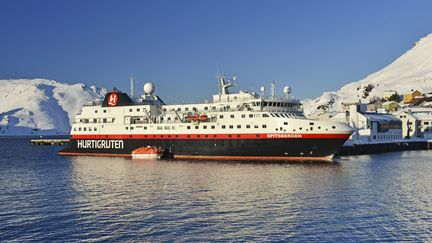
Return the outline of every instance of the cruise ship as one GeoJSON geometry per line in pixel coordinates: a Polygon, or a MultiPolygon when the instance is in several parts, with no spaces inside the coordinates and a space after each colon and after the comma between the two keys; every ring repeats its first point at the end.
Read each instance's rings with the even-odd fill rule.
{"type": "Polygon", "coordinates": [[[235,80],[219,76],[219,93],[212,96],[212,101],[187,104],[165,104],[161,98],[154,94],[155,86],[151,83],[144,84],[144,95],[135,99],[116,89],[106,94],[102,103],[94,103],[84,106],[76,117],[71,130],[69,146],[58,152],[62,155],[117,156],[131,157],[132,151],[144,147],[152,146],[160,149],[166,157],[177,159],[240,160],[284,161],[297,160],[332,160],[333,156],[352,133],[353,129],[345,123],[307,119],[304,115],[301,103],[290,96],[290,87],[284,87],[284,97],[276,97],[273,82],[271,96],[265,97],[263,86],[259,93],[245,91],[231,92],[235,80]]]}

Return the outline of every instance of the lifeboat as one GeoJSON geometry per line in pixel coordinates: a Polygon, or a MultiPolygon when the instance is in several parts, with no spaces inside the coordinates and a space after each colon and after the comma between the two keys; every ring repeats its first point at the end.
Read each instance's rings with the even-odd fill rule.
{"type": "Polygon", "coordinates": [[[151,146],[146,146],[148,147],[141,147],[137,149],[133,150],[131,154],[133,159],[160,159],[162,155],[162,151],[159,148],[151,146]]]}
{"type": "Polygon", "coordinates": [[[200,115],[196,114],[195,115],[191,115],[186,117],[186,120],[193,121],[206,121],[208,120],[208,116],[205,114],[200,115]]]}

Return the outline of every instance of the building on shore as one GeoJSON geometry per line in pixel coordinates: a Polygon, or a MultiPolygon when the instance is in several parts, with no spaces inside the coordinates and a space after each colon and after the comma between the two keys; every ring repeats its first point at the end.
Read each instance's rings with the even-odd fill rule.
{"type": "Polygon", "coordinates": [[[397,91],[391,90],[386,90],[388,91],[384,91],[383,95],[383,99],[387,100],[391,97],[395,95],[397,95],[397,91]]]}
{"type": "Polygon", "coordinates": [[[345,122],[349,123],[355,130],[355,131],[350,138],[351,141],[356,142],[383,142],[387,140],[399,140],[403,138],[402,122],[399,118],[387,113],[367,112],[366,110],[367,106],[363,104],[358,105],[351,105],[349,111],[339,113],[332,117],[332,120],[336,121],[345,122]]]}
{"type": "Polygon", "coordinates": [[[400,111],[393,113],[393,115],[399,118],[402,122],[402,130],[403,138],[407,138],[422,137],[421,128],[420,130],[421,122],[418,117],[409,111],[401,110],[400,111]]]}
{"type": "Polygon", "coordinates": [[[416,90],[409,93],[405,94],[404,93],[403,99],[403,103],[406,104],[410,104],[415,102],[416,101],[416,97],[420,97],[422,94],[420,91],[416,90]]]}
{"type": "Polygon", "coordinates": [[[384,109],[388,112],[392,112],[396,111],[400,109],[400,106],[398,102],[392,101],[388,101],[383,103],[382,104],[382,108],[384,109]]]}

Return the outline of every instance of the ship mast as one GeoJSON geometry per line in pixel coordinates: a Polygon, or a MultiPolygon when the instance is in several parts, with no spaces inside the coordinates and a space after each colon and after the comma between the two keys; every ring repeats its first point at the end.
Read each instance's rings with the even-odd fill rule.
{"type": "Polygon", "coordinates": [[[225,77],[223,75],[219,75],[221,76],[218,76],[220,90],[219,93],[221,95],[230,94],[229,89],[231,87],[235,86],[234,80],[237,78],[233,77],[233,80],[225,80],[225,77]]]}

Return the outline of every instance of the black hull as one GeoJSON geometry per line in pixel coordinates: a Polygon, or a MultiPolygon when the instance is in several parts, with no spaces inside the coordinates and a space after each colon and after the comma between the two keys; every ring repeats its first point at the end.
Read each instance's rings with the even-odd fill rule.
{"type": "Polygon", "coordinates": [[[167,152],[171,153],[177,158],[191,158],[216,159],[220,158],[233,159],[255,159],[259,158],[266,159],[288,160],[293,159],[323,159],[330,160],[346,140],[346,138],[312,138],[308,139],[288,138],[286,139],[184,139],[122,139],[118,140],[110,139],[104,140],[104,146],[100,146],[100,140],[94,139],[71,139],[68,147],[62,150],[59,154],[66,155],[90,155],[123,156],[130,156],[131,152],[139,147],[148,146],[153,146],[158,147],[167,152]]]}

